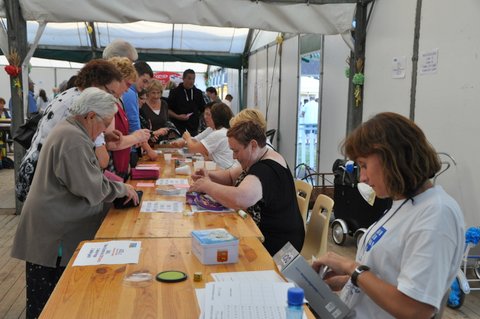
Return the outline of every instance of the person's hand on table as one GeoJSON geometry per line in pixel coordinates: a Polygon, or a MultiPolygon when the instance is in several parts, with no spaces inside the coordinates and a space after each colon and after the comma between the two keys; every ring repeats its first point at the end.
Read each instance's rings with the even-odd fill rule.
{"type": "Polygon", "coordinates": [[[138,205],[139,203],[139,199],[138,195],[136,191],[132,186],[128,184],[123,184],[126,186],[127,190],[127,198],[123,204],[125,204],[129,202],[131,200],[133,200],[135,205],[138,205]]]}
{"type": "Polygon", "coordinates": [[[196,192],[207,193],[210,187],[209,186],[210,183],[212,183],[208,176],[206,176],[196,180],[190,187],[189,190],[189,192],[196,192]]]}
{"type": "Polygon", "coordinates": [[[153,161],[157,160],[158,156],[158,154],[150,147],[149,147],[148,143],[145,142],[145,143],[142,143],[142,147],[145,151],[146,149],[146,153],[150,161],[153,161]],[[145,145],[146,144],[146,147],[145,145]]]}
{"type": "Polygon", "coordinates": [[[207,177],[208,175],[207,171],[204,169],[202,168],[194,172],[191,176],[191,178],[194,180],[192,181],[196,181],[201,178],[207,177]]]}

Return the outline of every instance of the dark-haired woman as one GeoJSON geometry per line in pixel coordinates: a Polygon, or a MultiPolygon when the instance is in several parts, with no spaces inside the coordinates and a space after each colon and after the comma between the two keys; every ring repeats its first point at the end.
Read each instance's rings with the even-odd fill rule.
{"type": "Polygon", "coordinates": [[[232,152],[228,143],[227,135],[227,131],[230,126],[229,122],[233,116],[231,109],[223,103],[215,103],[210,109],[206,108],[204,112],[205,121],[208,126],[213,131],[200,139],[198,137],[192,138],[189,132],[185,131],[183,135],[185,142],[184,146],[192,153],[199,153],[211,159],[219,166],[224,169],[232,167],[235,163],[232,152]]]}
{"type": "Polygon", "coordinates": [[[334,291],[342,289],[341,296],[343,300],[355,313],[355,318],[432,318],[441,307],[441,301],[454,278],[461,261],[464,244],[464,223],[462,213],[457,203],[439,186],[434,186],[430,180],[441,168],[437,154],[419,127],[412,121],[398,114],[392,113],[380,113],[364,123],[348,136],[343,144],[343,153],[360,165],[360,181],[369,184],[375,191],[379,198],[393,198],[393,205],[379,220],[368,229],[359,245],[355,261],[330,252],[317,260],[313,266],[317,271],[324,264],[332,270],[326,274],[326,281],[334,291]]]}

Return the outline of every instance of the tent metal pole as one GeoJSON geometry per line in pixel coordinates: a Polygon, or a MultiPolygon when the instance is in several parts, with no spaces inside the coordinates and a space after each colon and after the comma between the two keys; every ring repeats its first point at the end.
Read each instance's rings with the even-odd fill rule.
{"type": "Polygon", "coordinates": [[[415,19],[414,38],[412,60],[412,71],[411,80],[410,103],[410,111],[409,116],[411,120],[415,119],[416,92],[417,86],[418,66],[419,48],[420,30],[421,22],[422,0],[417,0],[416,13],[415,19]]]}
{"type": "Polygon", "coordinates": [[[346,128],[347,130],[347,134],[354,130],[362,122],[363,108],[363,85],[355,85],[352,83],[353,77],[355,73],[364,73],[365,57],[366,27],[367,27],[367,11],[368,1],[361,0],[357,4],[356,8],[355,21],[356,23],[354,31],[354,50],[350,58],[350,67],[349,88],[348,99],[347,122],[346,128]]]}
{"type": "MultiPolygon", "coordinates": [[[[15,0],[4,0],[8,30],[7,30],[10,53],[15,50],[20,58],[20,64],[22,63],[26,55],[27,49],[27,27],[26,22],[22,14],[19,1],[15,0]]],[[[14,78],[10,77],[12,112],[11,132],[15,132],[19,126],[20,126],[24,123],[23,96],[18,94],[17,87],[14,86],[14,78]]],[[[16,185],[18,181],[17,173],[22,159],[25,153],[24,148],[18,143],[14,141],[14,158],[15,180],[16,185]]],[[[20,214],[23,206],[23,203],[16,199],[16,214],[20,214]]],[[[23,90],[28,89],[28,84],[21,83],[23,90]]]]}

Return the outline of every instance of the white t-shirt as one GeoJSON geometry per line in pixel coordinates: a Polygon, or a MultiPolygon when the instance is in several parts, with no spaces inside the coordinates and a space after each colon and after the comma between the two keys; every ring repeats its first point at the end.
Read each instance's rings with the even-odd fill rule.
{"type": "MultiPolygon", "coordinates": [[[[357,252],[357,262],[369,266],[372,272],[385,281],[395,286],[404,294],[416,300],[433,306],[439,310],[442,298],[452,282],[460,265],[464,249],[464,221],[462,213],[457,203],[438,185],[416,196],[413,200],[402,200],[394,201],[391,209],[377,222],[371,226],[360,243],[357,252]]],[[[355,310],[355,318],[393,318],[376,304],[360,289],[352,285],[350,280],[341,292],[341,298],[351,309],[355,310]]]]}
{"type": "Polygon", "coordinates": [[[234,164],[233,153],[229,146],[227,135],[226,137],[227,130],[226,128],[222,128],[218,130],[215,130],[206,137],[200,141],[204,145],[208,152],[211,159],[218,165],[224,169],[230,168],[234,164]]]}
{"type": "Polygon", "coordinates": [[[199,142],[203,139],[207,137],[208,135],[214,131],[211,127],[208,127],[200,133],[193,138],[199,142]]]}

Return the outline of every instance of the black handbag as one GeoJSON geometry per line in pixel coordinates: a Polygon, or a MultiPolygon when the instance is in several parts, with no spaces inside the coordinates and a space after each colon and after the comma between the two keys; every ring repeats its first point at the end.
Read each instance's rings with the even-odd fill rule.
{"type": "Polygon", "coordinates": [[[36,112],[37,113],[31,113],[31,117],[22,125],[18,128],[14,134],[13,139],[15,141],[25,148],[25,149],[29,149],[31,145],[32,140],[36,131],[38,127],[39,122],[44,114],[36,112]]]}
{"type": "Polygon", "coordinates": [[[143,195],[143,191],[136,191],[138,195],[139,200],[139,204],[135,205],[133,199],[132,199],[126,203],[124,203],[127,198],[126,196],[124,197],[115,199],[113,203],[115,208],[118,209],[129,208],[138,206],[140,203],[143,195]]]}

